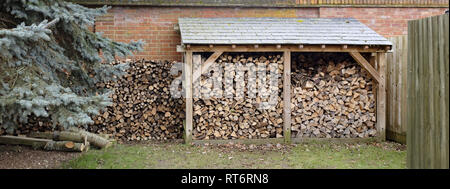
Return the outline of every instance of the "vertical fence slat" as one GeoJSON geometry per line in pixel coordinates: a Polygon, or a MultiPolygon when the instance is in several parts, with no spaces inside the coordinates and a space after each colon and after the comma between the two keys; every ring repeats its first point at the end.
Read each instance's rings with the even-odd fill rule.
{"type": "Polygon", "coordinates": [[[387,123],[387,139],[406,144],[406,138],[407,126],[405,118],[406,114],[406,107],[405,107],[407,90],[406,86],[407,62],[407,36],[399,36],[395,37],[388,38],[393,44],[392,53],[387,53],[387,123]]]}
{"type": "Polygon", "coordinates": [[[448,82],[449,78],[449,33],[448,29],[449,25],[449,14],[427,18],[408,22],[408,40],[407,91],[407,105],[406,122],[408,126],[407,135],[408,152],[407,159],[407,164],[409,168],[449,168],[449,120],[448,116],[449,102],[449,86],[448,82]]]}
{"type": "MultiPolygon", "coordinates": [[[[413,97],[414,97],[413,88],[412,81],[408,81],[407,90],[407,104],[409,104],[409,107],[405,110],[407,111],[407,115],[406,124],[408,125],[407,136],[407,167],[415,167],[412,165],[414,161],[413,160],[412,154],[416,153],[414,148],[411,147],[415,145],[413,140],[411,140],[415,127],[413,126],[412,119],[410,119],[410,115],[412,115],[412,109],[414,106],[412,105],[413,97]]],[[[413,40],[415,34],[413,29],[412,28],[414,27],[415,23],[409,20],[408,25],[408,55],[407,59],[409,64],[407,68],[407,78],[411,80],[414,69],[414,55],[413,53],[415,48],[415,44],[413,40]]]]}
{"type": "Polygon", "coordinates": [[[408,126],[406,121],[407,119],[406,115],[407,111],[407,96],[408,92],[407,89],[408,59],[408,45],[407,40],[408,40],[407,36],[402,36],[402,41],[401,46],[404,47],[400,50],[402,50],[401,58],[402,64],[400,70],[402,70],[401,79],[402,84],[400,90],[403,91],[401,97],[401,115],[401,120],[402,126],[401,133],[405,134],[404,140],[406,144],[406,138],[407,130],[408,126]]]}
{"type": "MultiPolygon", "coordinates": [[[[442,137],[439,131],[439,126],[437,125],[439,121],[439,108],[438,110],[439,104],[439,92],[440,80],[438,66],[439,68],[439,52],[438,45],[439,41],[430,40],[432,41],[432,46],[431,50],[432,55],[430,59],[433,63],[431,64],[432,74],[432,79],[429,85],[433,88],[430,91],[432,99],[431,99],[431,112],[430,110],[431,118],[431,123],[432,128],[431,137],[435,136],[435,141],[434,139],[431,145],[432,151],[433,151],[431,164],[432,168],[437,168],[441,167],[440,153],[440,149],[439,145],[442,137]]],[[[431,28],[430,26],[431,39],[439,39],[439,31],[438,27],[439,25],[438,21],[438,17],[432,17],[430,22],[431,28]]]]}
{"type": "Polygon", "coordinates": [[[440,125],[443,135],[442,141],[440,145],[444,147],[441,153],[442,167],[449,168],[449,115],[449,83],[449,41],[449,18],[448,14],[442,19],[440,19],[440,39],[442,39],[440,42],[440,64],[442,69],[440,70],[441,82],[441,89],[440,96],[441,100],[440,104],[446,104],[446,106],[441,106],[440,110],[441,116],[441,125],[440,125]]]}

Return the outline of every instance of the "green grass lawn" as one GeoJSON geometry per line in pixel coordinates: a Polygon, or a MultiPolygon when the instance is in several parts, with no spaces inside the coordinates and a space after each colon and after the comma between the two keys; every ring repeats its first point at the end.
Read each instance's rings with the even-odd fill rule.
{"type": "Polygon", "coordinates": [[[102,169],[115,168],[219,168],[235,168],[239,169],[258,168],[273,168],[277,169],[292,168],[319,168],[344,169],[351,168],[388,169],[397,168],[401,169],[406,168],[406,151],[405,146],[389,142],[373,143],[345,144],[323,143],[313,143],[293,145],[248,145],[234,144],[212,145],[196,145],[194,146],[177,143],[150,143],[128,144],[118,144],[113,147],[103,150],[91,150],[83,154],[78,158],[65,163],[61,168],[84,168],[93,169],[98,168],[102,169]]]}

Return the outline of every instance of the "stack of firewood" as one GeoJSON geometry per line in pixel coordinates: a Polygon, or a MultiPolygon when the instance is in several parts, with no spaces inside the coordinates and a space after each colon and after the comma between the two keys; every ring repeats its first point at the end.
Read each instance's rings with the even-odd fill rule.
{"type": "MultiPolygon", "coordinates": [[[[110,97],[112,98],[113,104],[97,116],[92,118],[95,123],[87,127],[88,131],[101,134],[106,134],[119,141],[144,140],[158,140],[177,139],[182,138],[183,121],[185,116],[185,109],[183,97],[173,98],[170,91],[170,86],[175,78],[181,79],[181,69],[178,74],[172,75],[170,71],[175,62],[163,61],[131,60],[127,60],[130,66],[126,74],[117,80],[104,83],[98,83],[97,87],[111,89],[113,92],[110,97]]],[[[31,116],[28,123],[19,125],[13,134],[18,135],[27,135],[34,132],[59,131],[64,130],[59,126],[53,127],[49,118],[38,118],[31,116]]],[[[6,134],[6,130],[0,128],[0,135],[6,134]]],[[[181,84],[177,93],[182,94],[181,84]]],[[[124,62],[118,61],[112,64],[119,64],[124,62]]]]}
{"type": "Polygon", "coordinates": [[[114,103],[98,116],[94,118],[95,124],[89,127],[89,131],[98,133],[111,134],[115,139],[123,141],[140,140],[161,140],[181,138],[182,134],[183,122],[185,116],[184,109],[184,99],[171,97],[170,86],[174,79],[181,76],[181,69],[177,75],[173,75],[169,72],[175,62],[163,61],[153,61],[139,60],[137,61],[130,61],[130,68],[126,71],[129,72],[116,82],[99,83],[97,87],[112,89],[114,92],[111,97],[114,103]]]}
{"type": "Polygon", "coordinates": [[[46,117],[37,117],[33,115],[30,115],[28,119],[27,123],[19,123],[18,127],[14,130],[12,132],[7,132],[7,130],[1,127],[0,128],[0,135],[12,134],[15,135],[26,135],[33,132],[57,131],[60,131],[64,129],[62,127],[58,125],[54,126],[50,118],[46,117]]]}
{"type": "Polygon", "coordinates": [[[314,53],[303,53],[294,59],[292,71],[292,94],[291,98],[292,116],[292,131],[293,137],[343,138],[359,138],[375,136],[376,132],[375,124],[376,122],[376,101],[374,87],[374,83],[368,74],[349,56],[343,53],[330,54],[314,53]]]}
{"type": "MultiPolygon", "coordinates": [[[[292,55],[291,87],[292,137],[346,138],[367,137],[376,136],[376,101],[374,83],[369,75],[348,55],[344,53],[301,53],[292,55]]],[[[250,77],[248,69],[222,72],[221,75],[213,70],[201,75],[199,82],[200,89],[194,88],[194,93],[199,92],[201,97],[194,95],[194,110],[193,138],[198,140],[217,139],[239,139],[278,138],[283,137],[283,104],[282,100],[283,84],[283,59],[282,54],[270,53],[231,53],[221,55],[214,64],[224,69],[228,65],[232,64],[253,65],[265,65],[267,76],[263,82],[260,77],[250,77]],[[276,91],[274,105],[269,108],[259,107],[262,103],[270,101],[270,97],[257,93],[261,91],[248,91],[248,85],[253,83],[258,87],[265,83],[264,89],[276,91]],[[278,77],[276,86],[269,88],[270,76],[270,63],[276,63],[278,77]],[[217,80],[222,86],[217,88],[210,78],[214,78],[217,73],[222,79],[217,80]],[[238,90],[244,90],[242,98],[235,98],[238,90]],[[233,97],[216,95],[221,92],[225,95],[231,93],[233,97]],[[231,80],[224,76],[228,74],[233,76],[231,80]],[[251,97],[252,92],[257,95],[251,97]]],[[[93,118],[96,123],[88,127],[89,131],[96,133],[107,134],[118,140],[124,141],[135,140],[160,140],[182,138],[185,105],[183,98],[174,98],[171,94],[170,87],[174,79],[181,76],[181,71],[176,75],[172,75],[170,71],[174,63],[165,61],[151,61],[139,60],[130,62],[130,67],[127,74],[114,82],[99,83],[97,87],[112,89],[113,104],[99,115],[93,118]]],[[[40,131],[44,128],[52,129],[51,123],[37,119],[20,128],[17,134],[40,131]]],[[[260,71],[258,67],[246,67],[260,71]]],[[[4,130],[0,129],[0,135],[4,134],[4,130]]],[[[194,72],[200,70],[194,66],[194,72]]]]}
{"type": "Polygon", "coordinates": [[[232,53],[221,55],[214,64],[218,65],[224,69],[223,80],[218,80],[222,82],[224,96],[219,97],[214,94],[222,90],[214,90],[213,82],[207,82],[205,79],[214,77],[214,73],[209,72],[202,75],[200,83],[200,95],[210,95],[210,98],[195,98],[195,89],[194,92],[194,119],[193,138],[198,140],[217,139],[244,139],[269,138],[282,137],[283,123],[282,114],[283,110],[282,95],[282,90],[283,58],[281,54],[243,54],[232,53]],[[270,102],[270,96],[266,96],[258,93],[257,89],[249,91],[247,87],[249,83],[255,83],[261,89],[267,89],[265,92],[274,91],[273,106],[264,108],[264,102],[270,102]],[[248,69],[255,69],[258,71],[265,71],[267,75],[264,82],[264,77],[252,76],[255,72],[249,74],[248,69]],[[276,71],[278,75],[274,79],[279,83],[270,85],[270,68],[272,64],[272,71],[276,71]],[[226,70],[226,64],[240,64],[244,66],[230,72],[226,70]],[[236,98],[236,91],[243,90],[241,98],[236,98]],[[249,67],[245,68],[246,65],[262,65],[259,69],[255,67],[249,67]],[[206,94],[201,93],[204,87],[212,89],[207,91],[206,94]],[[226,74],[230,74],[233,79],[227,79],[226,74]],[[232,98],[224,95],[232,93],[232,98]],[[254,97],[248,95],[257,93],[254,97]]]}

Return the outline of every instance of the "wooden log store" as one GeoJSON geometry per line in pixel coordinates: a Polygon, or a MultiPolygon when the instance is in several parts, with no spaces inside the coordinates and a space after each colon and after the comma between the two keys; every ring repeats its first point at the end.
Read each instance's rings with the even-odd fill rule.
{"type": "MultiPolygon", "coordinates": [[[[291,98],[291,53],[310,53],[314,52],[325,53],[348,53],[370,76],[375,83],[376,111],[376,122],[375,127],[377,131],[376,139],[385,140],[386,108],[386,54],[391,48],[392,44],[386,39],[355,19],[349,18],[179,18],[178,28],[181,35],[181,45],[177,46],[177,51],[184,53],[184,76],[186,101],[185,140],[186,144],[202,140],[193,138],[194,115],[193,94],[193,83],[209,70],[210,66],[217,62],[223,54],[236,52],[243,53],[280,53],[282,57],[274,57],[275,61],[279,61],[283,71],[282,80],[282,115],[280,119],[280,132],[277,132],[273,140],[279,142],[301,142],[309,139],[291,138],[291,111],[292,107],[291,98]],[[195,63],[201,64],[200,68],[194,68],[195,63]],[[210,55],[202,61],[201,55],[210,55]]],[[[218,141],[230,141],[228,140],[210,140],[207,142],[218,141]]],[[[221,133],[217,133],[217,139],[221,139],[221,133]]],[[[259,139],[252,139],[247,141],[257,142],[259,139]]],[[[234,131],[232,136],[237,136],[234,131]]]]}

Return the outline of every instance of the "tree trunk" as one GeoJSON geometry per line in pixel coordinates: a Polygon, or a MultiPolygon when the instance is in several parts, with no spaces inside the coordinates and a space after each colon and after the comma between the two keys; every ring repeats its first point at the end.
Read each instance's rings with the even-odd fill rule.
{"type": "Polygon", "coordinates": [[[83,135],[79,133],[70,132],[66,131],[55,131],[53,132],[39,132],[31,133],[28,135],[29,137],[38,138],[51,139],[57,141],[64,141],[83,142],[85,140],[83,135]]]}
{"type": "Polygon", "coordinates": [[[47,143],[51,141],[52,140],[44,139],[31,138],[16,136],[0,136],[0,144],[22,145],[30,146],[32,146],[31,147],[39,149],[44,147],[47,143]]]}

